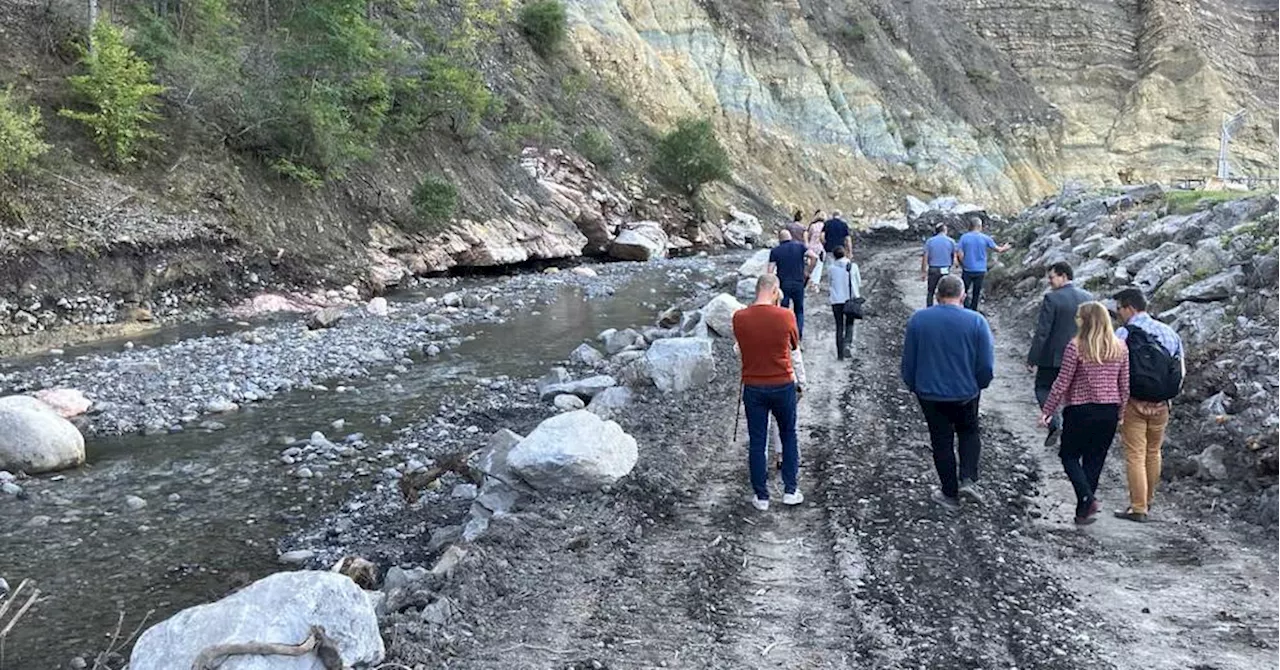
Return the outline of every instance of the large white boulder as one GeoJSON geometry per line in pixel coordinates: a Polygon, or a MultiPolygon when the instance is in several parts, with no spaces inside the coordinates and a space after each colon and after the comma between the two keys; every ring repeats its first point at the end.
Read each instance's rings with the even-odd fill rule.
{"type": "Polygon", "coordinates": [[[711,341],[706,339],[694,337],[683,337],[656,340],[646,353],[650,376],[655,386],[662,391],[680,393],[693,388],[704,386],[714,378],[716,370],[711,341]]]}
{"type": "Polygon", "coordinates": [[[590,491],[615,482],[633,469],[638,458],[637,442],[615,422],[604,420],[586,409],[561,414],[545,420],[511,450],[506,462],[520,478],[538,490],[590,491]]]}
{"type": "Polygon", "coordinates": [[[754,278],[758,277],[766,272],[771,249],[763,249],[758,251],[740,265],[738,269],[738,273],[741,277],[748,278],[754,278]]]}
{"type": "Polygon", "coordinates": [[[732,326],[732,319],[734,314],[745,306],[732,295],[722,293],[713,298],[701,310],[706,325],[716,334],[723,337],[732,337],[733,333],[732,326]]]}
{"type": "Polygon", "coordinates": [[[643,261],[665,257],[669,246],[669,238],[660,225],[655,222],[644,221],[633,224],[629,227],[620,231],[610,244],[608,250],[609,255],[615,258],[626,260],[643,261]]]}
{"type": "MultiPolygon", "coordinates": [[[[296,645],[307,639],[312,625],[323,627],[326,634],[336,645],[344,667],[367,667],[384,659],[385,651],[372,601],[348,576],[326,571],[297,571],[270,575],[219,601],[186,609],[145,631],[133,649],[129,666],[131,670],[187,670],[203,650],[211,646],[232,643],[260,642],[296,645]]],[[[324,665],[314,652],[300,656],[233,655],[220,665],[220,670],[324,670],[324,665]]]]}
{"type": "Polygon", "coordinates": [[[764,235],[763,226],[757,217],[748,213],[733,208],[730,212],[732,220],[726,224],[722,233],[726,245],[744,248],[749,248],[763,241],[764,235]]]}
{"type": "Polygon", "coordinates": [[[49,405],[34,397],[18,395],[0,398],[0,470],[21,471],[33,474],[73,467],[85,463],[84,439],[79,430],[49,405]]]}

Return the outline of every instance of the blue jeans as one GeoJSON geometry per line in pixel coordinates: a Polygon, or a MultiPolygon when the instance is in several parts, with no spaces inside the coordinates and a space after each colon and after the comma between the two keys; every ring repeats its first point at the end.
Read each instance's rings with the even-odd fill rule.
{"type": "Polygon", "coordinates": [[[796,384],[790,383],[778,386],[743,386],[743,400],[749,438],[749,464],[751,484],[756,497],[763,500],[769,500],[767,484],[768,474],[767,450],[769,413],[778,421],[783,456],[781,475],[785,493],[794,493],[797,488],[799,458],[796,428],[797,406],[796,384]]]}
{"type": "Polygon", "coordinates": [[[781,306],[784,308],[791,308],[793,301],[799,336],[803,337],[804,325],[804,289],[805,287],[803,282],[783,282],[780,287],[782,292],[781,306]]]}

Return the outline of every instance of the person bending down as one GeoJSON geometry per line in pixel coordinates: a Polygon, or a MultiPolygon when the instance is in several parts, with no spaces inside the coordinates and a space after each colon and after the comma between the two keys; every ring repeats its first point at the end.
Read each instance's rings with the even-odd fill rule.
{"type": "Polygon", "coordinates": [[[1100,507],[1096,494],[1106,457],[1129,399],[1129,354],[1125,343],[1113,333],[1111,319],[1105,307],[1100,302],[1090,301],[1079,305],[1076,316],[1077,334],[1069,341],[1063,354],[1061,367],[1042,410],[1039,424],[1049,426],[1057,410],[1063,408],[1063,425],[1059,453],[1065,473],[1071,482],[1077,498],[1074,521],[1078,526],[1093,523],[1100,507]]]}

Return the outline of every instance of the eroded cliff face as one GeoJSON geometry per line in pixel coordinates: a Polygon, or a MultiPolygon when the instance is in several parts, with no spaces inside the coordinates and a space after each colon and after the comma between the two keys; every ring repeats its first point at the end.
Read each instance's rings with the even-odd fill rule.
{"type": "Polygon", "coordinates": [[[905,0],[788,0],[771,4],[738,0],[569,0],[576,49],[649,122],[662,127],[685,115],[710,115],[729,144],[743,185],[771,195],[779,206],[842,203],[872,216],[896,208],[902,189],[955,193],[1011,209],[1076,178],[1097,184],[1116,183],[1122,171],[1147,181],[1213,174],[1221,115],[1244,107],[1251,112],[1233,147],[1233,164],[1239,172],[1271,175],[1276,153],[1276,3],[1220,0],[905,0]]]}

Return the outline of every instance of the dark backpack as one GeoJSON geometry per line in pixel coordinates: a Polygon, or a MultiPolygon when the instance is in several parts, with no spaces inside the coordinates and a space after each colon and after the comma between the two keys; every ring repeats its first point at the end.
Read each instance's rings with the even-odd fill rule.
{"type": "Polygon", "coordinates": [[[1178,396],[1183,381],[1180,361],[1169,353],[1157,340],[1148,333],[1139,328],[1128,326],[1126,342],[1129,354],[1130,376],[1130,395],[1136,399],[1154,402],[1166,401],[1178,396]]]}

